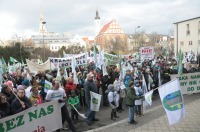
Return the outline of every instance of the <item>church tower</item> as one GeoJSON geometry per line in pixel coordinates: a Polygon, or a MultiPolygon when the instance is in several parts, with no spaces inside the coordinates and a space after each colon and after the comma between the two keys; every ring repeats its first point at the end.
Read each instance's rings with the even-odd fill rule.
{"type": "Polygon", "coordinates": [[[43,13],[40,14],[39,23],[39,34],[42,35],[43,33],[47,32],[45,25],[46,24],[43,13]]]}
{"type": "Polygon", "coordinates": [[[100,21],[100,19],[98,11],[96,11],[96,14],[94,22],[95,24],[95,37],[99,34],[100,28],[100,24],[101,26],[100,21]]]}

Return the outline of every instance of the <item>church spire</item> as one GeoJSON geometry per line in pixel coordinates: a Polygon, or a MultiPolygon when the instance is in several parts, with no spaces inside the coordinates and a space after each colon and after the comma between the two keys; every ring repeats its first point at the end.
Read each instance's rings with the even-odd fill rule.
{"type": "Polygon", "coordinates": [[[95,19],[100,19],[99,15],[98,10],[96,10],[96,14],[95,19]]]}

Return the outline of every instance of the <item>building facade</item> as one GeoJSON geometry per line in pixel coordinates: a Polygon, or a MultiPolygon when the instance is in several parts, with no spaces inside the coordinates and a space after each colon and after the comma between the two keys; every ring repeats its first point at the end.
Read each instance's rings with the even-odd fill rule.
{"type": "Polygon", "coordinates": [[[181,47],[181,51],[186,52],[187,52],[191,50],[194,54],[196,50],[198,47],[198,52],[200,49],[200,17],[195,17],[197,18],[194,18],[178,22],[174,23],[174,53],[175,51],[176,55],[181,47]]]}
{"type": "Polygon", "coordinates": [[[103,26],[103,27],[98,34],[95,39],[95,43],[98,44],[99,44],[101,51],[102,49],[110,51],[112,50],[115,51],[119,50],[124,51],[126,51],[128,47],[127,46],[127,36],[124,32],[120,27],[116,20],[114,18],[113,20],[103,26]]]}
{"type": "Polygon", "coordinates": [[[74,45],[86,47],[86,44],[84,40],[78,35],[74,35],[74,36],[69,33],[60,34],[52,32],[47,32],[47,30],[45,26],[46,22],[45,23],[44,16],[42,15],[40,15],[39,24],[39,35],[32,35],[31,38],[34,45],[34,48],[46,48],[52,51],[56,51],[60,50],[63,46],[67,48],[69,46],[74,45]]]}

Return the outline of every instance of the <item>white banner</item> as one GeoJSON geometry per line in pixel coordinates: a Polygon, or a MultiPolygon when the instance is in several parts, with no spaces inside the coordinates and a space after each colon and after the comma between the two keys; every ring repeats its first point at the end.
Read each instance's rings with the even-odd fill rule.
{"type": "Polygon", "coordinates": [[[90,92],[91,98],[90,104],[92,112],[93,111],[99,111],[101,99],[101,95],[93,92],[90,92]]]}
{"type": "Polygon", "coordinates": [[[61,108],[63,104],[57,102],[59,101],[56,100],[54,101],[53,101],[41,104],[36,106],[37,107],[32,107],[26,110],[14,115],[1,119],[0,120],[0,132],[8,132],[6,131],[13,132],[48,132],[53,131],[57,129],[62,127],[61,112],[61,108]]]}
{"type": "Polygon", "coordinates": [[[41,64],[38,64],[27,59],[26,58],[27,65],[30,72],[36,72],[48,70],[50,69],[50,63],[49,58],[45,63],[41,64]]]}
{"type": "MultiPolygon", "coordinates": [[[[71,67],[72,65],[72,55],[71,57],[63,58],[57,58],[49,57],[51,65],[51,67],[57,67],[59,66],[60,68],[67,67],[71,67]]],[[[76,59],[76,66],[83,65],[87,65],[87,61],[88,53],[86,53],[82,54],[74,55],[75,61],[76,59]]]]}
{"type": "Polygon", "coordinates": [[[179,80],[177,79],[175,79],[163,85],[158,88],[159,93],[162,104],[166,112],[168,119],[170,125],[178,123],[184,118],[185,118],[185,108],[183,99],[180,88],[179,80]]]}
{"type": "Polygon", "coordinates": [[[196,93],[200,92],[200,72],[197,72],[193,73],[189,73],[180,75],[176,74],[177,75],[171,75],[171,79],[178,78],[180,83],[182,94],[187,94],[196,93]]]}
{"type": "Polygon", "coordinates": [[[140,50],[141,59],[144,60],[145,59],[149,59],[149,60],[154,58],[154,48],[152,47],[141,47],[140,50]]]}

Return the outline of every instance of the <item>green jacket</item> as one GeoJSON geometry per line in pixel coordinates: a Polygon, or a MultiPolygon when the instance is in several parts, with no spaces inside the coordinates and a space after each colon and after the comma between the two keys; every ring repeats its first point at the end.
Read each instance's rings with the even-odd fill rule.
{"type": "Polygon", "coordinates": [[[135,105],[135,100],[137,100],[143,97],[139,96],[137,96],[135,92],[135,89],[131,89],[129,90],[128,90],[126,98],[126,105],[129,107],[134,107],[135,105]]]}
{"type": "Polygon", "coordinates": [[[69,97],[68,102],[69,106],[70,104],[70,109],[74,109],[71,105],[72,103],[75,107],[76,109],[79,103],[79,99],[78,96],[74,96],[76,97],[69,97]]]}

